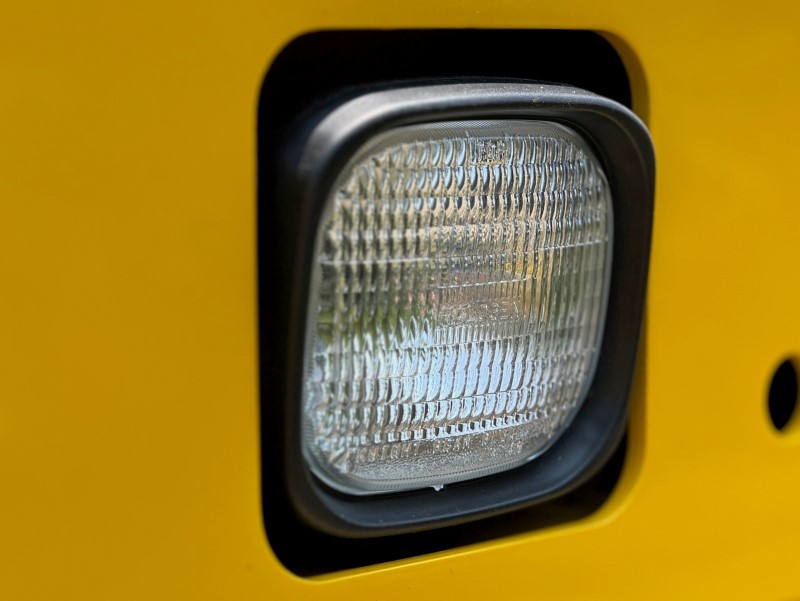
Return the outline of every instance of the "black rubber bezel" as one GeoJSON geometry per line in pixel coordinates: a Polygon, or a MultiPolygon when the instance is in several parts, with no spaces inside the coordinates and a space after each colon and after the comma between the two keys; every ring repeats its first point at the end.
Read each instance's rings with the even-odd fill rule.
{"type": "Polygon", "coordinates": [[[275,201],[292,220],[285,225],[294,236],[290,298],[289,333],[286,362],[285,486],[295,511],[308,525],[332,535],[353,538],[383,536],[457,524],[547,501],[566,493],[585,482],[608,461],[625,430],[628,397],[636,355],[647,274],[654,191],[654,159],[651,139],[640,119],[619,103],[576,88],[505,81],[414,86],[373,91],[351,90],[306,116],[286,140],[275,201]],[[569,428],[546,453],[526,465],[499,474],[448,485],[441,492],[431,489],[366,496],[350,496],[330,489],[311,474],[302,458],[300,428],[306,310],[315,234],[330,187],[345,163],[364,142],[379,132],[402,125],[464,119],[533,119],[560,122],[579,132],[592,147],[607,173],[614,205],[614,230],[612,270],[604,335],[595,376],[583,405],[569,428]]]}

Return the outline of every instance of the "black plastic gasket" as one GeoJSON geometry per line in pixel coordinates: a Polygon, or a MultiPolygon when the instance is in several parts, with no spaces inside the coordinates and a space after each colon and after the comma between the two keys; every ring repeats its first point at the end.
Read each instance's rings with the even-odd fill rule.
{"type": "Polygon", "coordinates": [[[624,433],[629,390],[635,362],[647,274],[654,191],[654,156],[649,134],[636,116],[617,102],[576,88],[505,81],[409,85],[387,89],[350,89],[305,116],[285,140],[279,174],[276,216],[289,228],[285,237],[293,258],[284,281],[291,282],[288,310],[288,336],[286,352],[284,467],[285,487],[294,510],[309,526],[331,535],[349,538],[384,536],[458,524],[544,502],[563,495],[589,480],[610,458],[624,433]],[[316,230],[331,184],[353,152],[376,133],[399,126],[438,121],[470,119],[533,119],[560,122],[579,132],[594,149],[608,176],[614,208],[614,230],[612,268],[606,321],[597,370],[585,402],[569,428],[547,452],[528,464],[500,474],[448,485],[442,492],[429,489],[364,497],[344,495],[325,486],[309,472],[302,457],[300,434],[304,335],[310,268],[316,230]]]}

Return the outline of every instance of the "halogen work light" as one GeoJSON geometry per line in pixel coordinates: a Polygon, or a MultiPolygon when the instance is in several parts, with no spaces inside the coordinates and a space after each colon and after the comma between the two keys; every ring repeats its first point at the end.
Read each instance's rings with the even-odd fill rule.
{"type": "Polygon", "coordinates": [[[303,389],[304,451],[313,473],[333,487],[354,495],[446,484],[504,470],[532,459],[555,441],[579,407],[594,370],[608,286],[612,227],[610,191],[601,167],[581,138],[567,127],[544,121],[499,120],[442,122],[392,129],[371,139],[346,166],[328,196],[317,234],[309,300],[303,389]]]}
{"type": "Polygon", "coordinates": [[[500,82],[419,86],[352,94],[329,104],[295,130],[282,172],[279,202],[294,208],[295,221],[285,226],[296,232],[292,332],[287,348],[293,369],[288,375],[287,487],[298,513],[313,527],[342,536],[370,536],[435,527],[545,500],[569,490],[602,466],[623,433],[642,308],[652,212],[653,151],[645,127],[631,112],[615,102],[572,88],[500,82]]]}

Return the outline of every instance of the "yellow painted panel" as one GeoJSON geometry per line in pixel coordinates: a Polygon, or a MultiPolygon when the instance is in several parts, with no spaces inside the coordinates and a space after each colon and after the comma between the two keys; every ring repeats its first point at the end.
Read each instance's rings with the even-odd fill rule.
{"type": "Polygon", "coordinates": [[[797,557],[800,552],[800,444],[772,432],[764,408],[769,375],[782,357],[800,348],[797,269],[800,204],[795,200],[800,76],[799,9],[793,3],[763,2],[744,11],[726,3],[566,0],[306,1],[142,2],[127,4],[82,0],[71,2],[5,2],[0,21],[0,597],[7,599],[407,599],[415,597],[590,599],[798,599],[797,557]],[[602,511],[580,522],[443,553],[314,579],[296,578],[281,566],[267,545],[260,518],[255,230],[255,122],[259,87],[270,62],[289,40],[320,28],[563,28],[602,31],[619,47],[634,81],[635,107],[649,122],[657,150],[658,178],[645,353],[635,399],[634,440],[623,482],[602,511]]]}

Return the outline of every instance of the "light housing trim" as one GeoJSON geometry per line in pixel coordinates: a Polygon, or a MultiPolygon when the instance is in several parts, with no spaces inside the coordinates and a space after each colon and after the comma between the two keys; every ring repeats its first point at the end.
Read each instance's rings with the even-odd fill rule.
{"type": "Polygon", "coordinates": [[[567,87],[504,81],[413,86],[379,90],[355,90],[340,96],[301,121],[290,135],[284,158],[277,202],[292,203],[297,213],[297,231],[293,268],[296,275],[291,293],[293,311],[290,328],[297,334],[288,341],[287,405],[285,482],[294,509],[306,523],[326,533],[347,537],[381,536],[461,523],[552,499],[580,485],[600,469],[612,454],[624,432],[628,394],[633,373],[643,305],[650,240],[654,178],[654,160],[651,140],[642,122],[622,105],[591,93],[567,87]],[[353,498],[330,489],[312,475],[302,459],[300,425],[305,321],[313,243],[326,194],[345,163],[366,140],[387,129],[437,120],[534,119],[559,122],[577,131],[594,150],[606,172],[614,201],[615,230],[609,303],[597,371],[585,402],[570,427],[547,452],[524,466],[487,477],[451,484],[439,493],[431,489],[353,498]]]}

